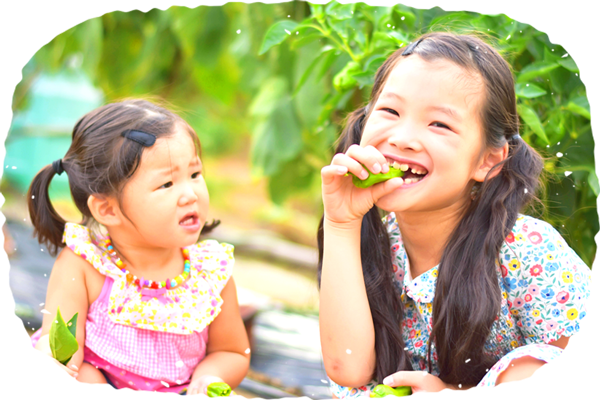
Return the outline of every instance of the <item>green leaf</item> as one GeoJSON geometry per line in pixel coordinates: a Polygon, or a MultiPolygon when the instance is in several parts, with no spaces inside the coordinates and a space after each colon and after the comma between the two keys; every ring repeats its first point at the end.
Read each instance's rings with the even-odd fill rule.
{"type": "Polygon", "coordinates": [[[76,329],[77,313],[70,319],[71,326],[67,326],[62,317],[59,308],[57,308],[57,314],[54,321],[51,326],[49,337],[50,348],[54,358],[64,365],[66,365],[71,358],[77,351],[79,347],[76,337],[73,333],[76,329]]]}
{"type": "Polygon", "coordinates": [[[559,64],[570,71],[582,75],[589,76],[592,74],[588,65],[579,59],[575,58],[566,58],[568,59],[558,61],[559,64]]]}
{"type": "Polygon", "coordinates": [[[529,128],[539,137],[547,144],[550,144],[543,127],[541,122],[538,116],[534,110],[528,106],[523,104],[518,104],[517,107],[518,113],[529,128]]]}
{"type": "Polygon", "coordinates": [[[355,7],[355,3],[342,4],[335,2],[331,2],[326,8],[327,15],[331,18],[339,20],[346,19],[350,19],[354,17],[353,12],[355,7]]]}
{"type": "Polygon", "coordinates": [[[517,83],[515,86],[515,90],[517,97],[531,98],[535,98],[546,94],[547,93],[544,89],[534,84],[530,83],[524,84],[526,83],[517,83]]]}
{"type": "Polygon", "coordinates": [[[266,33],[261,46],[259,53],[259,55],[262,55],[272,47],[279,44],[285,40],[298,25],[298,23],[294,21],[288,20],[284,20],[276,23],[271,26],[266,33]]]}
{"type": "Polygon", "coordinates": [[[555,62],[538,61],[528,65],[521,70],[517,78],[517,82],[526,82],[531,80],[542,75],[546,74],[560,66],[561,65],[555,62]]]}
{"type": "Polygon", "coordinates": [[[231,388],[227,383],[221,382],[213,382],[207,386],[207,393],[208,397],[224,397],[229,396],[232,392],[231,388]]]}
{"type": "Polygon", "coordinates": [[[583,33],[587,35],[592,37],[597,40],[600,40],[600,29],[596,28],[583,28],[581,31],[581,33],[583,33]]]}
{"type": "Polygon", "coordinates": [[[314,59],[305,70],[298,83],[297,84],[292,96],[295,96],[300,90],[309,77],[316,66],[322,59],[327,58],[330,52],[335,52],[336,49],[331,46],[327,45],[328,46],[324,46],[314,59]]]}
{"type": "Polygon", "coordinates": [[[489,17],[497,17],[501,14],[499,12],[490,7],[486,7],[479,13],[482,15],[486,15],[489,17]]]}
{"type": "Polygon", "coordinates": [[[580,96],[573,99],[567,104],[566,109],[574,113],[582,116],[589,120],[591,119],[590,108],[588,100],[586,96],[580,96]]]}
{"type": "Polygon", "coordinates": [[[594,170],[590,170],[590,172],[588,176],[588,182],[595,196],[598,196],[600,192],[600,186],[597,175],[596,174],[594,170]]]}
{"type": "Polygon", "coordinates": [[[362,70],[360,64],[353,61],[349,61],[346,65],[338,74],[336,74],[333,80],[333,84],[336,90],[342,92],[351,88],[357,83],[356,79],[352,76],[359,74],[362,70]]]}

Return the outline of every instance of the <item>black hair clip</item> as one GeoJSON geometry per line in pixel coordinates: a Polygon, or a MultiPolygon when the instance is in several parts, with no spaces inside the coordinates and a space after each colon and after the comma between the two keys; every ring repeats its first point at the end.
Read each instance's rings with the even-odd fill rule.
{"type": "Polygon", "coordinates": [[[156,136],[142,131],[132,130],[122,132],[121,136],[134,141],[146,147],[150,147],[154,144],[156,140],[156,136]]]}
{"type": "Polygon", "coordinates": [[[402,54],[402,56],[407,56],[413,53],[413,52],[416,47],[423,39],[424,38],[421,38],[415,42],[411,43],[404,51],[402,54]]]}

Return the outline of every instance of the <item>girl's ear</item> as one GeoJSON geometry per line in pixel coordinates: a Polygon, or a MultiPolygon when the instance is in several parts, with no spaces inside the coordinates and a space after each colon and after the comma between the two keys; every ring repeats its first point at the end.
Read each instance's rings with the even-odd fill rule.
{"type": "Polygon", "coordinates": [[[114,226],[118,225],[122,222],[120,209],[116,198],[112,196],[105,196],[97,194],[95,195],[89,195],[87,203],[88,207],[94,219],[101,224],[105,226],[114,226]]]}
{"type": "MultiPolygon", "coordinates": [[[[506,159],[508,155],[509,144],[505,143],[505,145],[499,148],[487,149],[484,154],[481,161],[479,166],[476,171],[473,179],[478,182],[483,182],[485,179],[489,171],[496,165],[500,163],[506,159]]],[[[489,178],[493,178],[500,172],[502,167],[496,169],[490,174],[489,178]]]]}

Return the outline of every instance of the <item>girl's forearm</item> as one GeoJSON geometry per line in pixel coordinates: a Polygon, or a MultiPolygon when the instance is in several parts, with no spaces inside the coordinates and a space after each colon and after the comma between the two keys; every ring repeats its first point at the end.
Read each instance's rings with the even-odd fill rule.
{"type": "Polygon", "coordinates": [[[207,355],[196,367],[192,376],[192,381],[195,379],[205,375],[209,375],[219,377],[231,387],[234,388],[240,384],[248,372],[250,361],[249,355],[243,355],[238,353],[225,351],[217,351],[207,355]]]}
{"type": "Polygon", "coordinates": [[[350,226],[338,226],[323,220],[324,240],[323,263],[321,278],[319,316],[321,344],[326,372],[333,381],[341,385],[354,387],[364,385],[370,381],[375,365],[375,334],[365,286],[360,255],[360,221],[350,226]]]}

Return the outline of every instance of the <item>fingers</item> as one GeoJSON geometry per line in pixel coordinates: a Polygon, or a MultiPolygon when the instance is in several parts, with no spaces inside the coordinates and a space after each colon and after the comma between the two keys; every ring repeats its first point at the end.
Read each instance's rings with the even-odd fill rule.
{"type": "Polygon", "coordinates": [[[402,178],[393,178],[388,180],[372,186],[372,190],[373,202],[375,203],[382,197],[388,194],[402,186],[404,182],[402,178]]]}
{"type": "Polygon", "coordinates": [[[322,168],[321,172],[322,180],[323,184],[331,184],[336,177],[344,176],[348,172],[348,168],[344,166],[336,165],[329,165],[322,168]]]}
{"type": "Polygon", "coordinates": [[[423,381],[427,378],[429,374],[425,371],[399,371],[387,377],[383,380],[383,384],[394,387],[401,386],[409,386],[418,387],[422,385],[423,381]]]}
{"type": "Polygon", "coordinates": [[[74,378],[76,378],[78,375],[78,369],[74,364],[72,365],[66,366],[55,360],[57,364],[61,366],[61,368],[67,372],[68,374],[74,378]],[[74,367],[76,368],[71,368],[74,367]]]}
{"type": "MultiPolygon", "coordinates": [[[[364,170],[363,166],[376,175],[381,172],[385,173],[389,171],[389,166],[386,159],[381,152],[372,146],[361,147],[355,144],[349,147],[346,153],[347,156],[352,158],[362,165],[358,172],[360,173],[364,170]]],[[[368,175],[364,176],[364,174],[359,175],[354,174],[364,180],[368,175]]],[[[351,168],[350,172],[355,173],[351,168]]]]}

